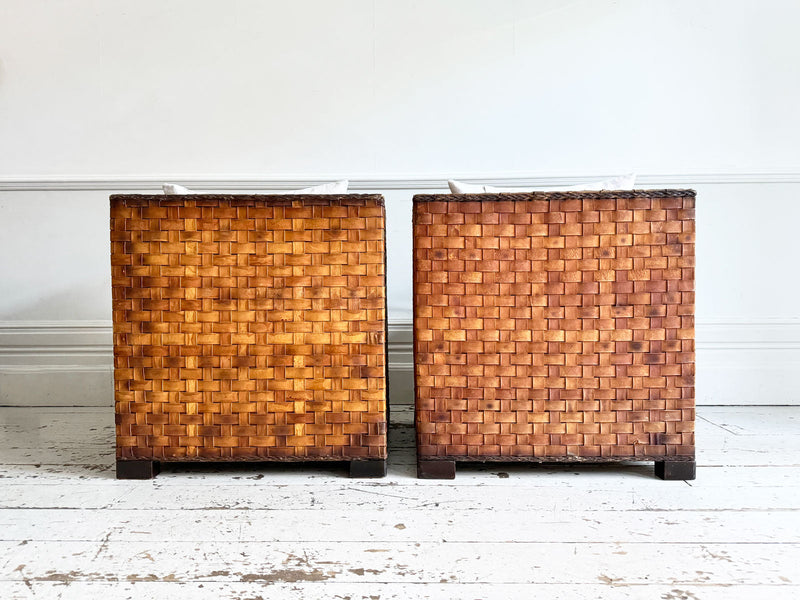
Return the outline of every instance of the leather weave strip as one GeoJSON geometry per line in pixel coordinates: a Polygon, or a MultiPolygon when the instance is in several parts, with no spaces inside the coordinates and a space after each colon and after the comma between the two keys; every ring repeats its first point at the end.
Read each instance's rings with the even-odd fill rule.
{"type": "Polygon", "coordinates": [[[111,197],[111,231],[117,455],[118,459],[185,460],[337,460],[386,458],[387,417],[385,243],[384,199],[376,195],[314,196],[236,196],[214,195],[164,196],[118,195],[111,197]]]}
{"type": "Polygon", "coordinates": [[[656,190],[650,191],[456,195],[419,195],[414,197],[414,336],[417,442],[419,459],[494,460],[504,459],[553,460],[693,459],[694,453],[694,293],[695,193],[690,190],[656,190]]]}

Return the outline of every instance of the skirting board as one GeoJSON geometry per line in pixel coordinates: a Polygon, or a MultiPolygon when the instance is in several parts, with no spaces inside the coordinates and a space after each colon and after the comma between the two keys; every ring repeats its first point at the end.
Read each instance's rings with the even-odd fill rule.
{"type": "MultiPolygon", "coordinates": [[[[0,323],[0,406],[109,406],[113,403],[111,332],[110,323],[103,321],[16,321],[0,323]]],[[[704,322],[697,325],[697,405],[800,405],[800,320],[756,322],[704,322]]],[[[389,326],[390,402],[393,406],[413,404],[413,364],[411,323],[397,322],[389,326]]]]}

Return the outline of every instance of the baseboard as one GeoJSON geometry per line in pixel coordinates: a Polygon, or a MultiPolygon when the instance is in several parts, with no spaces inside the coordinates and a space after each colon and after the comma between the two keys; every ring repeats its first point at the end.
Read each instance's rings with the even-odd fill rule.
{"type": "MultiPolygon", "coordinates": [[[[6,321],[0,323],[0,406],[111,406],[113,401],[112,327],[108,321],[6,321]]],[[[409,322],[389,325],[390,392],[392,404],[411,404],[413,400],[411,329],[409,322]]]]}
{"type": "MultiPolygon", "coordinates": [[[[112,343],[110,322],[102,321],[0,321],[0,405],[110,406],[112,401],[112,343]]],[[[724,320],[697,324],[697,401],[699,405],[800,405],[800,379],[796,375],[800,370],[800,320],[724,320]]],[[[392,405],[406,405],[413,402],[413,371],[412,328],[410,322],[396,322],[389,325],[390,395],[392,405]]]]}
{"type": "Polygon", "coordinates": [[[8,321],[0,322],[0,370],[17,367],[34,368],[87,367],[110,368],[112,364],[112,329],[109,321],[65,321],[8,321]]]}

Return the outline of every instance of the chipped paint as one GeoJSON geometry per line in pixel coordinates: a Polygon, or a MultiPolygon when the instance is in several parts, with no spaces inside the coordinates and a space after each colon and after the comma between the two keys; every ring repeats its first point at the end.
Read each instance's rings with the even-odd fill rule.
{"type": "MultiPolygon", "coordinates": [[[[160,479],[143,483],[113,480],[113,455],[106,450],[107,415],[96,413],[98,435],[86,441],[86,415],[53,414],[38,408],[36,419],[53,419],[37,447],[25,447],[31,428],[10,429],[0,414],[0,436],[11,444],[0,445],[0,551],[7,559],[0,569],[0,597],[58,597],[66,585],[73,597],[158,599],[173,596],[170,586],[192,586],[200,598],[291,598],[324,597],[358,599],[444,597],[514,597],[523,588],[581,600],[603,597],[622,585],[641,597],[680,600],[736,597],[737,589],[755,598],[762,586],[778,586],[791,595],[800,547],[800,466],[791,462],[800,449],[800,434],[783,434],[786,451],[779,454],[750,453],[758,435],[728,433],[700,419],[706,454],[695,487],[666,485],[653,479],[651,466],[633,465],[624,471],[580,466],[521,466],[464,468],[455,482],[418,481],[414,476],[413,430],[406,426],[390,428],[390,443],[395,443],[386,480],[355,483],[328,469],[292,470],[241,468],[167,469],[160,479]]],[[[736,427],[745,432],[749,421],[761,423],[770,416],[747,414],[736,427]]]]}

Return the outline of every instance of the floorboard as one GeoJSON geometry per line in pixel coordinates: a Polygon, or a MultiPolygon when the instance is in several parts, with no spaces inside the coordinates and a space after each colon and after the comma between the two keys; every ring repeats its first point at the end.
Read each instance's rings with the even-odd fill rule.
{"type": "Polygon", "coordinates": [[[698,477],[692,482],[664,482],[654,478],[652,464],[596,465],[537,465],[515,464],[460,465],[454,481],[416,480],[411,411],[394,410],[388,478],[380,480],[348,480],[346,465],[169,465],[152,481],[115,481],[112,419],[103,409],[0,408],[0,599],[168,598],[215,599],[398,598],[652,598],[673,599],[800,598],[800,407],[755,407],[704,407],[698,410],[698,477]]]}

